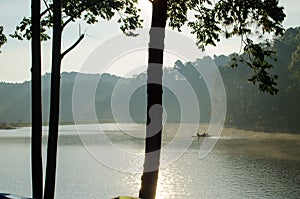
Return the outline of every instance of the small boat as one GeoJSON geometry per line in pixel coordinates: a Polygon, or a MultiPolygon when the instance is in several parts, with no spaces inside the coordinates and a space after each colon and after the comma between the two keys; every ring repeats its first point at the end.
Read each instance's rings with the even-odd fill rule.
{"type": "Polygon", "coordinates": [[[197,137],[198,138],[205,137],[209,137],[208,133],[205,132],[201,134],[197,133],[197,135],[191,137],[197,137]]]}

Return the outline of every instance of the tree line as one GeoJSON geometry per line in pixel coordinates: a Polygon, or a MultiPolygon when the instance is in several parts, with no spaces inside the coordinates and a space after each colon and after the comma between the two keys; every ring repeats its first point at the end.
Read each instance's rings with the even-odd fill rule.
{"type": "MultiPolygon", "coordinates": [[[[276,52],[277,61],[273,63],[274,67],[270,72],[274,75],[278,75],[278,84],[279,94],[272,96],[258,90],[256,85],[247,80],[252,76],[253,71],[246,67],[244,63],[240,62],[236,68],[231,68],[231,59],[235,54],[210,57],[204,57],[193,62],[183,63],[179,60],[174,64],[174,67],[164,68],[163,82],[174,85],[178,88],[187,83],[191,85],[198,99],[201,116],[199,122],[209,122],[210,118],[210,96],[205,83],[198,72],[195,67],[214,62],[219,69],[224,82],[227,96],[227,115],[225,125],[245,129],[249,129],[259,131],[299,132],[300,128],[299,123],[299,119],[300,106],[298,102],[300,98],[300,80],[297,72],[300,66],[296,61],[299,55],[297,54],[300,43],[300,28],[289,28],[283,35],[274,39],[270,48],[276,52]],[[178,74],[182,75],[183,79],[177,79],[178,74]]],[[[61,122],[73,122],[72,107],[72,92],[76,76],[81,75],[82,84],[88,85],[93,83],[90,79],[98,78],[99,81],[95,95],[95,108],[99,122],[113,122],[114,119],[111,108],[112,93],[118,81],[121,81],[122,89],[128,92],[137,85],[144,85],[135,91],[129,104],[132,118],[136,122],[142,123],[146,122],[146,73],[137,74],[131,78],[124,78],[109,74],[82,74],[74,72],[70,73],[65,72],[61,74],[61,122]]],[[[16,122],[21,121],[26,122],[30,122],[30,103],[29,99],[30,91],[30,82],[25,82],[21,84],[0,83],[1,107],[3,107],[0,113],[0,121],[7,122],[16,122]]],[[[176,95],[163,86],[163,104],[167,113],[167,122],[180,122],[180,105],[176,95]]],[[[45,74],[42,79],[43,85],[43,122],[47,122],[49,117],[50,85],[50,80],[51,74],[45,74]]],[[[86,116],[82,123],[97,122],[86,116]]],[[[124,117],[122,121],[129,122],[129,118],[124,117]]],[[[193,118],[189,118],[188,122],[194,122],[193,118]]],[[[85,115],[92,115],[87,112],[85,115]]],[[[87,106],[86,110],[90,110],[87,106]]]]}
{"type": "MultiPolygon", "coordinates": [[[[300,128],[299,118],[300,108],[299,102],[300,96],[299,72],[300,66],[299,61],[300,31],[299,27],[297,28],[291,28],[287,29],[283,36],[276,38],[272,41],[272,45],[270,49],[276,52],[276,60],[272,63],[274,67],[269,71],[273,74],[278,76],[277,87],[279,91],[277,95],[271,96],[261,92],[250,81],[244,81],[252,77],[253,71],[245,66],[245,63],[240,62],[238,67],[232,70],[229,64],[221,64],[220,71],[225,84],[228,102],[227,111],[227,124],[233,126],[246,129],[255,129],[263,131],[299,132],[300,128]]],[[[215,57],[215,61],[221,58],[223,57],[215,57]]],[[[230,59],[232,55],[227,58],[230,59]]]]}

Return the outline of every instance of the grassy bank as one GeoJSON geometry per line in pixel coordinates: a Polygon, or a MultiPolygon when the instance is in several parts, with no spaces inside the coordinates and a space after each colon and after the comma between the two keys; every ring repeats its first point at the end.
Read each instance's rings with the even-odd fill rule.
{"type": "Polygon", "coordinates": [[[0,123],[0,131],[1,129],[6,130],[15,129],[16,127],[12,125],[4,123],[0,123]]]}
{"type": "MultiPolygon", "coordinates": [[[[8,123],[10,124],[4,123],[0,123],[0,130],[3,129],[3,130],[14,129],[24,127],[31,127],[31,122],[17,122],[13,123],[8,123]]],[[[73,122],[60,122],[60,125],[72,125],[75,123],[73,122]]],[[[41,125],[46,126],[48,126],[49,123],[47,122],[45,122],[41,125]]]]}

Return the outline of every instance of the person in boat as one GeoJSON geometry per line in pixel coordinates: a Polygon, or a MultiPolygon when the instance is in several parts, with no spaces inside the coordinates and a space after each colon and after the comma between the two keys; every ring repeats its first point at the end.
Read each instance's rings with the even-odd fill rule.
{"type": "Polygon", "coordinates": [[[197,133],[197,134],[198,139],[200,137],[208,137],[208,133],[205,132],[202,134],[197,133]]]}

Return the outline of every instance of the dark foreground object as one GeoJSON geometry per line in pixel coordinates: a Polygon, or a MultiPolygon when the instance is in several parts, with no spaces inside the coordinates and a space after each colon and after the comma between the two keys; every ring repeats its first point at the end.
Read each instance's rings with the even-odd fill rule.
{"type": "Polygon", "coordinates": [[[32,199],[30,198],[24,197],[12,194],[2,193],[0,193],[0,199],[32,199]]]}

